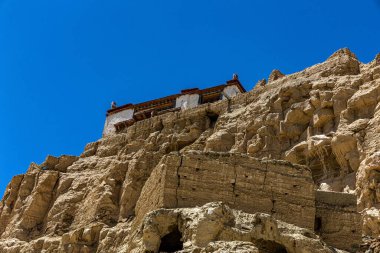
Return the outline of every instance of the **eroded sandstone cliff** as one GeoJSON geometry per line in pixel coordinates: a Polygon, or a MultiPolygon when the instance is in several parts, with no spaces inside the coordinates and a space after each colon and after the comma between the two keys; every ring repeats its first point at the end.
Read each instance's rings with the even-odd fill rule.
{"type": "MultiPolygon", "coordinates": [[[[357,240],[359,234],[376,237],[380,234],[379,214],[380,204],[380,154],[379,150],[380,120],[380,54],[369,64],[363,64],[346,48],[333,53],[326,61],[294,74],[284,76],[280,71],[273,71],[267,84],[263,81],[251,91],[233,98],[230,102],[225,100],[178,112],[169,113],[141,121],[114,135],[107,136],[96,142],[88,144],[80,157],[64,156],[59,158],[49,157],[42,165],[32,164],[24,175],[15,176],[9,184],[0,205],[0,252],[144,252],[171,251],[164,245],[179,241],[185,252],[333,252],[332,246],[351,251],[359,250],[357,240]],[[316,189],[326,192],[338,192],[355,195],[363,220],[356,218],[356,208],[332,199],[316,200],[316,189]],[[353,244],[331,240],[327,234],[339,235],[342,241],[351,232],[353,244]],[[338,218],[335,224],[328,217],[338,218]],[[225,203],[208,203],[216,201],[225,203]]],[[[351,198],[347,195],[335,195],[331,198],[351,198]]]]}

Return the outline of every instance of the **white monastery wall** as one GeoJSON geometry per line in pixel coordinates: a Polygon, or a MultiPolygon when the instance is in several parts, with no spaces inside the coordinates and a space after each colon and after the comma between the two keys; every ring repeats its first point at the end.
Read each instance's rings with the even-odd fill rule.
{"type": "Polygon", "coordinates": [[[106,118],[105,124],[103,132],[103,135],[107,135],[112,133],[115,132],[115,128],[114,125],[120,122],[128,120],[133,118],[134,113],[134,109],[127,109],[110,115],[107,117],[106,118]]]}
{"type": "MultiPolygon", "coordinates": [[[[224,92],[225,93],[231,98],[241,93],[237,86],[235,85],[231,85],[233,86],[228,86],[223,90],[224,92]]],[[[223,94],[223,99],[227,99],[226,98],[223,94]]]]}
{"type": "Polygon", "coordinates": [[[180,96],[176,99],[176,103],[175,107],[177,108],[186,109],[193,108],[199,105],[199,98],[200,98],[199,94],[186,94],[180,96]]]}

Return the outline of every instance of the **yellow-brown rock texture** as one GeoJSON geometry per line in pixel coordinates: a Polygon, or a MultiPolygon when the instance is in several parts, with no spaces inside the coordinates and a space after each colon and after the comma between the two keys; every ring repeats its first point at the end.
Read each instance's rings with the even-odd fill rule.
{"type": "Polygon", "coordinates": [[[15,176],[9,184],[0,205],[0,252],[108,252],[300,252],[377,252],[376,239],[380,231],[380,56],[367,64],[359,62],[355,55],[347,49],[340,49],[324,62],[290,75],[283,75],[278,69],[272,72],[267,83],[263,79],[253,90],[230,99],[202,105],[195,108],[164,114],[140,121],[116,134],[109,135],[87,145],[80,157],[71,156],[49,157],[40,165],[32,163],[24,175],[15,176]],[[366,237],[367,249],[363,245],[362,236],[366,237]]]}

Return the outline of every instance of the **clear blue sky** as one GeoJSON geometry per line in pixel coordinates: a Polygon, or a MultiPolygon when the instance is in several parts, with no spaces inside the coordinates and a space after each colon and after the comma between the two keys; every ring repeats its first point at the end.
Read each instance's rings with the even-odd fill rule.
{"type": "Polygon", "coordinates": [[[292,73],[324,60],[337,49],[347,47],[354,51],[362,62],[370,62],[380,50],[380,0],[333,0],[262,1],[244,0],[167,0],[163,1],[125,0],[102,1],[96,0],[0,0],[0,131],[2,135],[0,143],[0,196],[13,175],[24,173],[31,161],[41,163],[47,155],[80,154],[86,143],[100,139],[106,110],[113,99],[119,104],[134,103],[176,93],[183,88],[204,87],[224,83],[236,71],[247,89],[251,89],[258,79],[266,78],[273,68],[277,68],[286,73],[292,73]]]}

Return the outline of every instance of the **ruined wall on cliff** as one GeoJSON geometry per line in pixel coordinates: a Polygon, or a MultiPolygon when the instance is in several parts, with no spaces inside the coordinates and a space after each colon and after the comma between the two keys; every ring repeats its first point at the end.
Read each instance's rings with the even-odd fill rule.
{"type": "Polygon", "coordinates": [[[305,228],[314,229],[315,209],[315,203],[314,184],[309,170],[305,167],[297,166],[284,162],[269,160],[263,161],[239,154],[229,153],[218,153],[188,152],[179,155],[172,153],[164,157],[154,170],[144,187],[136,207],[137,217],[143,217],[147,212],[160,208],[175,208],[199,206],[215,201],[221,201],[236,209],[251,213],[260,212],[270,214],[275,218],[305,228]]]}

